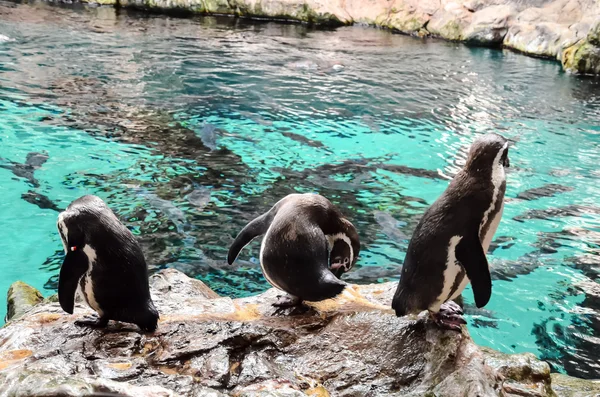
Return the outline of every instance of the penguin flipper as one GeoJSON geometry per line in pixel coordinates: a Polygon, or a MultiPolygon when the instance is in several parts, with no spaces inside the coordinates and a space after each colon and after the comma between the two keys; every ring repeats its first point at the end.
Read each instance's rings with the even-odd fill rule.
{"type": "Polygon", "coordinates": [[[60,271],[58,291],[59,301],[61,308],[67,313],[72,314],[74,306],[75,294],[79,281],[88,269],[88,258],[81,250],[68,252],[66,256],[60,271]]]}
{"type": "Polygon", "coordinates": [[[476,306],[479,308],[484,307],[490,300],[492,289],[492,283],[487,260],[480,241],[476,234],[469,237],[465,236],[458,245],[456,249],[456,258],[464,268],[472,286],[476,306]]]}
{"type": "Polygon", "coordinates": [[[256,218],[246,225],[239,233],[230,247],[228,254],[228,264],[231,265],[236,259],[242,249],[251,242],[254,238],[267,232],[273,219],[275,211],[271,210],[270,211],[256,218]]]}

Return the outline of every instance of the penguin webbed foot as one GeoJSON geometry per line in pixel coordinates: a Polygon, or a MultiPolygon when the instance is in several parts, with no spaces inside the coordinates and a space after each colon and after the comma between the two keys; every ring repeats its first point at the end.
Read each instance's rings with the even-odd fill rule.
{"type": "Polygon", "coordinates": [[[93,328],[104,328],[108,325],[109,319],[105,317],[93,315],[92,316],[88,316],[81,319],[75,321],[75,326],[85,327],[85,326],[93,328]]]}
{"type": "Polygon", "coordinates": [[[452,330],[460,332],[462,330],[461,326],[464,324],[467,324],[466,320],[462,317],[463,313],[462,309],[459,305],[452,301],[448,301],[441,305],[439,313],[430,313],[433,320],[438,326],[444,329],[452,330]]]}
{"type": "Polygon", "coordinates": [[[455,315],[462,316],[464,313],[462,307],[458,304],[453,301],[448,301],[446,302],[440,306],[440,313],[442,313],[448,315],[455,315]]]}
{"type": "Polygon", "coordinates": [[[277,301],[272,304],[274,307],[281,308],[288,308],[292,307],[301,306],[302,304],[302,300],[298,297],[287,294],[285,295],[279,296],[277,301]]]}

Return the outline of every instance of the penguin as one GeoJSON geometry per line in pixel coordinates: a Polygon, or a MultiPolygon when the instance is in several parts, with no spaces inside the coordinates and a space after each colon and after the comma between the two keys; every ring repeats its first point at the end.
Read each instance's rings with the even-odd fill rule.
{"type": "Polygon", "coordinates": [[[338,278],[355,266],[360,250],[360,243],[358,234],[355,228],[329,200],[320,194],[290,194],[279,201],[267,212],[248,223],[239,233],[230,247],[227,260],[231,266],[243,248],[259,235],[265,234],[260,248],[260,263],[264,276],[271,285],[289,294],[274,305],[283,307],[297,305],[304,301],[319,301],[336,297],[343,291],[347,284],[338,278]]]}
{"type": "Polygon", "coordinates": [[[486,253],[499,224],[503,212],[506,183],[505,168],[509,167],[508,140],[498,134],[490,133],[476,139],[471,146],[464,166],[452,180],[446,190],[427,210],[418,224],[409,243],[398,286],[391,305],[398,317],[428,310],[432,318],[440,327],[459,331],[466,322],[462,317],[462,309],[453,301],[460,297],[467,284],[471,282],[476,306],[480,308],[485,306],[491,297],[492,283],[486,253]]]}
{"type": "Polygon", "coordinates": [[[150,296],[147,265],[141,248],[134,236],[118,219],[106,204],[98,196],[86,195],[72,202],[65,211],[59,214],[57,226],[66,255],[59,274],[58,296],[60,305],[65,312],[73,314],[75,294],[79,292],[89,306],[98,313],[98,318],[77,320],[75,324],[79,326],[87,325],[96,328],[104,328],[112,320],[137,324],[143,331],[151,332],[156,329],[159,315],[150,296]]]}
{"type": "Polygon", "coordinates": [[[48,154],[45,152],[31,152],[26,155],[25,163],[20,163],[0,158],[0,168],[4,168],[9,170],[16,176],[25,179],[32,187],[36,188],[40,186],[38,181],[34,176],[35,171],[41,168],[49,158],[48,154]]]}

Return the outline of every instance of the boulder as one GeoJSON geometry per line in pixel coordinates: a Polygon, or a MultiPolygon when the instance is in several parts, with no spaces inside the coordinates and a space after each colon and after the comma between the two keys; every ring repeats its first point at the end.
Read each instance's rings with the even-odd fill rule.
{"type": "Polygon", "coordinates": [[[448,2],[433,15],[427,27],[427,29],[432,35],[441,37],[448,40],[459,41],[464,40],[464,31],[471,22],[473,13],[463,6],[456,2],[448,2]]]}
{"type": "Polygon", "coordinates": [[[525,53],[542,57],[555,58],[563,53],[563,49],[571,46],[578,41],[576,32],[561,24],[550,22],[541,22],[539,23],[517,23],[510,27],[503,43],[505,47],[525,53]]]}
{"type": "Polygon", "coordinates": [[[480,45],[501,45],[516,14],[515,8],[509,5],[495,5],[483,9],[474,13],[472,19],[471,23],[465,30],[463,40],[480,45]]]}
{"type": "Polygon", "coordinates": [[[43,301],[43,297],[38,290],[22,282],[18,281],[11,285],[8,291],[7,298],[7,313],[5,321],[10,321],[11,319],[15,319],[21,316],[34,306],[43,301]]]}
{"type": "Polygon", "coordinates": [[[566,71],[578,74],[588,74],[595,75],[600,74],[600,47],[594,45],[585,40],[564,50],[562,56],[562,63],[563,67],[566,71]]]}
{"type": "MultiPolygon", "coordinates": [[[[134,325],[111,322],[106,329],[98,330],[74,326],[74,320],[91,312],[78,300],[74,315],[65,314],[54,300],[43,301],[0,329],[0,396],[56,395],[78,396],[93,392],[110,392],[133,396],[400,396],[511,396],[553,396],[549,366],[532,355],[508,355],[475,346],[465,327],[461,332],[441,331],[424,316],[397,318],[389,307],[396,285],[392,283],[359,286],[351,285],[336,299],[310,304],[303,308],[277,309],[272,305],[280,294],[274,288],[257,296],[235,299],[219,296],[199,280],[189,278],[179,271],[168,269],[151,276],[151,294],[161,314],[158,330],[150,334],[141,334],[134,325]]],[[[561,390],[576,393],[588,390],[589,383],[561,382],[561,390]]],[[[23,311],[17,303],[14,310],[23,311]]]]}
{"type": "Polygon", "coordinates": [[[600,381],[584,380],[557,373],[551,375],[553,388],[558,397],[581,397],[600,396],[600,381]]]}

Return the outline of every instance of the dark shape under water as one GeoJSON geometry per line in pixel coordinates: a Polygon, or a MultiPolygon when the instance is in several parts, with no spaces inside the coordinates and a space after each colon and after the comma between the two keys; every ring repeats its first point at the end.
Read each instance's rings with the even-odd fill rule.
{"type": "Polygon", "coordinates": [[[217,150],[217,139],[216,128],[214,125],[207,123],[203,127],[200,133],[200,137],[203,144],[211,150],[217,150]]]}
{"type": "Polygon", "coordinates": [[[401,165],[381,164],[376,167],[390,172],[430,179],[437,180],[448,180],[448,178],[442,175],[436,171],[419,168],[412,167],[401,165]]]}
{"type": "Polygon", "coordinates": [[[312,175],[322,175],[326,177],[336,174],[342,175],[363,173],[368,171],[375,172],[378,170],[383,170],[395,173],[436,180],[447,180],[447,178],[441,175],[436,171],[402,165],[386,164],[387,158],[360,158],[358,159],[349,159],[336,164],[325,164],[313,169],[308,169],[302,172],[307,176],[312,175]]]}
{"type": "Polygon", "coordinates": [[[204,187],[200,187],[195,189],[184,197],[188,200],[188,201],[198,209],[202,209],[207,206],[211,199],[211,192],[209,188],[204,187]]]}
{"type": "Polygon", "coordinates": [[[51,199],[44,195],[30,190],[27,192],[22,194],[21,197],[26,202],[33,204],[37,206],[41,209],[50,209],[59,212],[63,210],[55,204],[51,199]]]}
{"type": "Polygon", "coordinates": [[[409,238],[407,235],[398,228],[398,224],[403,223],[406,225],[404,222],[400,222],[391,216],[388,212],[380,211],[375,211],[373,212],[375,220],[381,227],[381,231],[391,240],[404,246],[408,242],[409,238]]]}
{"type": "Polygon", "coordinates": [[[587,277],[600,283],[600,253],[594,254],[588,254],[572,257],[565,258],[564,261],[565,264],[581,271],[587,277]]]}
{"type": "Polygon", "coordinates": [[[511,260],[497,261],[490,263],[490,272],[492,280],[500,280],[509,281],[523,275],[529,274],[539,267],[551,264],[547,259],[545,262],[541,262],[539,252],[530,252],[520,257],[514,261],[511,260]]]}
{"type": "MultiPolygon", "coordinates": [[[[600,347],[595,338],[589,335],[600,335],[600,288],[597,282],[585,282],[575,285],[574,289],[569,285],[562,296],[555,296],[559,300],[563,300],[568,296],[579,295],[583,292],[585,296],[584,300],[579,306],[581,311],[576,316],[572,316],[570,323],[564,324],[563,315],[560,320],[551,317],[533,326],[532,334],[536,337],[536,343],[542,352],[540,359],[548,361],[554,369],[564,369],[569,375],[589,379],[596,379],[600,371],[600,347]]],[[[556,316],[561,314],[557,311],[556,316]]]]}
{"type": "Polygon", "coordinates": [[[513,220],[521,222],[530,219],[536,219],[547,220],[560,217],[580,217],[581,215],[588,214],[600,215],[600,207],[579,205],[571,205],[563,207],[552,208],[541,210],[530,210],[521,215],[514,217],[513,220]]]}
{"type": "Polygon", "coordinates": [[[282,131],[281,134],[286,137],[293,140],[307,145],[308,146],[316,148],[320,148],[325,147],[325,146],[322,142],[308,138],[303,135],[291,132],[292,131],[282,131]]]}
{"type": "Polygon", "coordinates": [[[525,191],[518,194],[517,197],[518,199],[529,200],[533,200],[545,197],[552,197],[558,194],[574,190],[574,188],[558,184],[547,184],[540,187],[529,189],[525,191]]]}
{"type": "Polygon", "coordinates": [[[4,161],[4,164],[0,164],[0,168],[4,168],[10,170],[16,177],[23,178],[33,187],[39,187],[39,183],[34,176],[34,172],[42,166],[47,161],[49,157],[46,153],[31,152],[27,154],[25,163],[20,163],[0,158],[0,161],[4,161]]]}
{"type": "Polygon", "coordinates": [[[488,254],[492,254],[498,249],[508,249],[514,245],[515,243],[513,242],[517,239],[516,238],[511,236],[499,236],[492,241],[488,249],[488,254]]]}
{"type": "Polygon", "coordinates": [[[161,198],[143,188],[135,188],[137,195],[147,201],[151,206],[164,214],[174,225],[179,233],[184,233],[185,230],[189,225],[184,212],[180,209],[172,202],[161,198]]]}

